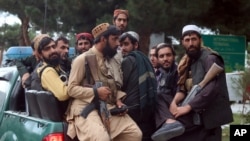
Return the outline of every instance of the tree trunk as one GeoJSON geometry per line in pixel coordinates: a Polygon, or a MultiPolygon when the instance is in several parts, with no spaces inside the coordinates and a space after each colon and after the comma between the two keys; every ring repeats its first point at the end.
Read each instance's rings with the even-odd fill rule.
{"type": "Polygon", "coordinates": [[[3,58],[3,54],[4,50],[3,46],[1,47],[0,48],[0,66],[1,68],[3,58]]]}
{"type": "Polygon", "coordinates": [[[21,19],[20,35],[19,44],[19,46],[30,46],[31,42],[28,34],[29,22],[29,17],[23,17],[19,19],[21,19]]]}
{"type": "Polygon", "coordinates": [[[148,56],[149,49],[150,39],[150,34],[143,32],[145,33],[138,33],[140,38],[140,49],[144,54],[148,56]]]}

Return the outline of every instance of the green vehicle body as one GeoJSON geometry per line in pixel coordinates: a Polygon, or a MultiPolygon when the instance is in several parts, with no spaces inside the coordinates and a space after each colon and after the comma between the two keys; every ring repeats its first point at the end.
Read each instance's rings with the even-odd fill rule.
{"type": "Polygon", "coordinates": [[[55,135],[53,141],[64,141],[68,140],[65,134],[66,130],[66,123],[62,121],[63,122],[55,122],[48,120],[43,119],[30,116],[27,110],[27,105],[25,101],[24,91],[21,85],[21,80],[19,76],[18,71],[15,66],[10,67],[6,67],[0,68],[0,141],[48,141],[51,139],[45,139],[46,137],[55,135]],[[64,137],[57,137],[62,136],[64,137]]]}

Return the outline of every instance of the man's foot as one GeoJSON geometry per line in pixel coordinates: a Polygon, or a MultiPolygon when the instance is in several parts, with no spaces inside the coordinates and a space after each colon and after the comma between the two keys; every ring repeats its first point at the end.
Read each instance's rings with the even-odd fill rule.
{"type": "Polygon", "coordinates": [[[166,141],[172,138],[180,135],[184,133],[185,129],[183,125],[178,121],[176,121],[172,123],[164,123],[161,128],[160,128],[151,136],[152,140],[157,141],[166,141]]]}

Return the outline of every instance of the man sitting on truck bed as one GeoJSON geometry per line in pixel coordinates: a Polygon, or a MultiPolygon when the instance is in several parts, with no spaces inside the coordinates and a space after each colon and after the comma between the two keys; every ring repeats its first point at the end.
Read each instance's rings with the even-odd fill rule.
{"type": "Polygon", "coordinates": [[[37,65],[36,69],[32,72],[31,77],[31,85],[30,89],[32,90],[43,91],[48,91],[52,93],[58,101],[60,101],[61,106],[59,107],[63,109],[65,112],[65,110],[67,106],[67,102],[69,97],[67,94],[67,82],[60,79],[64,76],[64,74],[60,67],[60,56],[56,50],[56,48],[55,41],[50,37],[44,37],[37,41],[39,42],[38,48],[38,52],[41,58],[41,62],[37,65]]]}

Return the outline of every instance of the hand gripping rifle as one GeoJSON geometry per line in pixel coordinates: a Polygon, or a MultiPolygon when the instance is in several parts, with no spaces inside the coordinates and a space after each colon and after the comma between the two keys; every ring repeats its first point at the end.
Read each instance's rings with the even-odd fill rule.
{"type": "Polygon", "coordinates": [[[180,105],[183,106],[189,103],[196,95],[196,94],[200,92],[205,85],[209,82],[217,75],[223,71],[224,69],[215,63],[213,63],[213,64],[206,74],[204,78],[200,83],[193,86],[191,90],[183,101],[180,105]]]}
{"type": "Polygon", "coordinates": [[[109,121],[110,113],[107,107],[107,103],[99,98],[98,94],[97,89],[98,88],[102,86],[102,82],[99,80],[98,73],[98,67],[96,57],[95,55],[87,55],[85,59],[86,59],[85,65],[86,71],[86,78],[89,83],[90,83],[90,77],[92,76],[95,82],[94,87],[93,85],[94,95],[95,95],[93,100],[89,105],[84,108],[81,114],[84,118],[87,118],[88,114],[95,109],[97,110],[100,117],[106,129],[110,136],[110,123],[109,121]]]}

